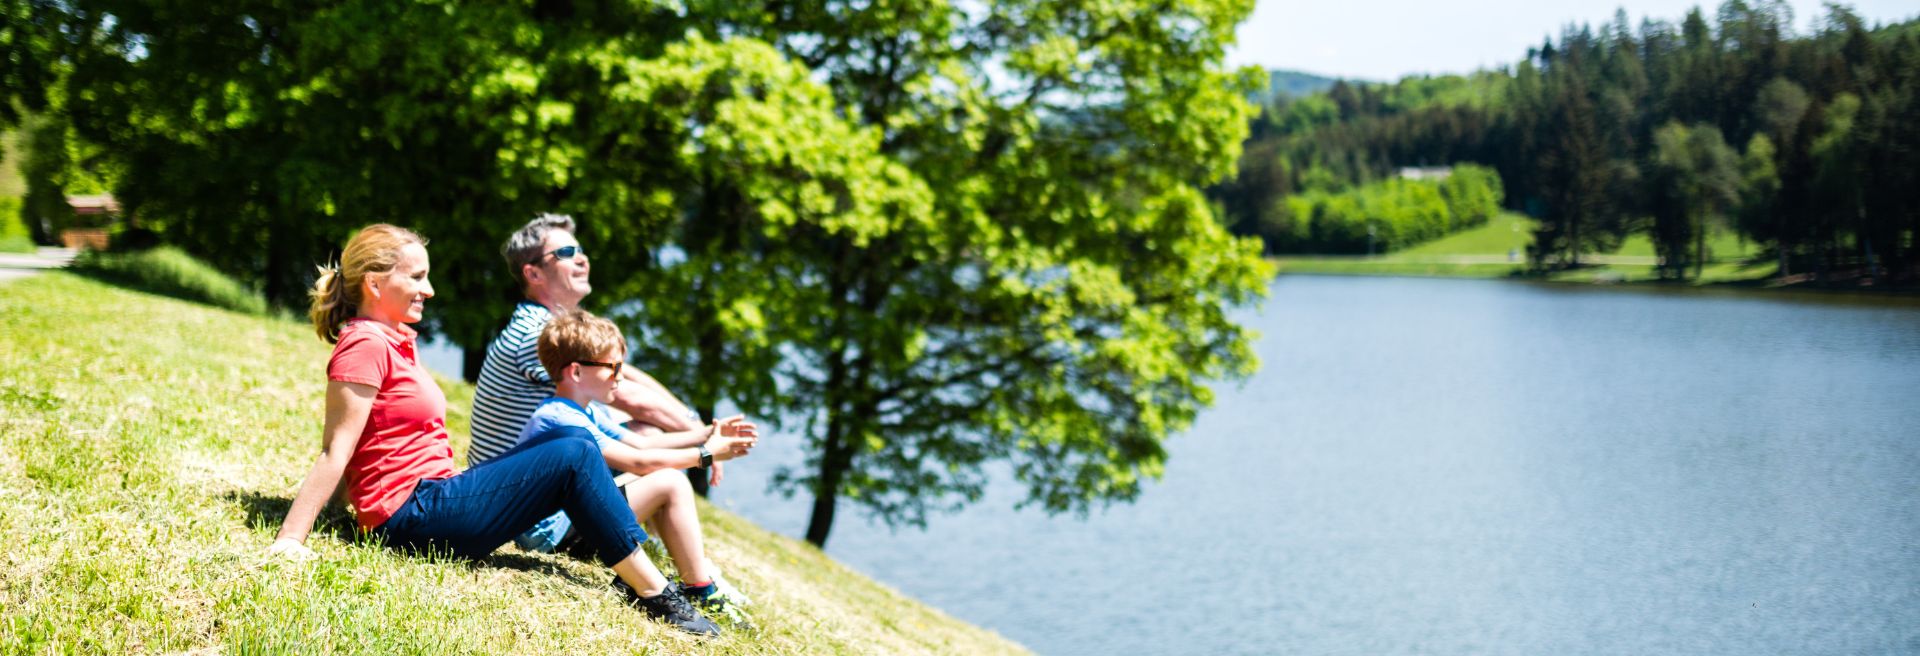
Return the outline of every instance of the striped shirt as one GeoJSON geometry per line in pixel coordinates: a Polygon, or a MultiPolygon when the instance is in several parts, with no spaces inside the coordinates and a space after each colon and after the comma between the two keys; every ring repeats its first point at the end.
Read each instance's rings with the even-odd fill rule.
{"type": "Polygon", "coordinates": [[[523,301],[516,307],[508,326],[489,345],[481,370],[475,392],[471,423],[472,444],[468,456],[470,465],[477,465],[503,453],[513,446],[540,404],[555,393],[555,385],[536,356],[537,337],[554,315],[545,307],[531,301],[523,301]]]}

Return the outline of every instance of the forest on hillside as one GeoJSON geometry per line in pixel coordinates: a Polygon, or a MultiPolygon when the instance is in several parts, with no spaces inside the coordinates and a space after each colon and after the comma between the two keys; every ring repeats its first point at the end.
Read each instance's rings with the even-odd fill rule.
{"type": "Polygon", "coordinates": [[[1697,8],[1677,22],[1648,18],[1633,26],[1623,10],[1604,26],[1575,25],[1527,52],[1515,65],[1458,76],[1409,77],[1394,83],[1341,82],[1311,96],[1276,94],[1253,121],[1235,177],[1210,191],[1231,231],[1261,237],[1270,252],[1289,252],[1317,221],[1333,220],[1289,197],[1336,193],[1391,178],[1399,167],[1475,163],[1495,169],[1504,184],[1506,205],[1540,220],[1529,261],[1541,270],[1577,267],[1583,254],[1611,252],[1630,234],[1646,234],[1655,245],[1664,278],[1696,276],[1711,232],[1734,231],[1777,259],[1780,276],[1911,283],[1920,259],[1920,129],[1911,118],[1920,115],[1920,20],[1873,26],[1844,5],[1829,4],[1808,33],[1795,32],[1793,10],[1784,0],[1729,0],[1710,16],[1697,8]]]}

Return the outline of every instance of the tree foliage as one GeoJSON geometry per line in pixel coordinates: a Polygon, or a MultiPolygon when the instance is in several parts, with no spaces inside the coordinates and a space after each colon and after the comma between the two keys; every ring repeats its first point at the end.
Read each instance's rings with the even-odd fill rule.
{"type": "Polygon", "coordinates": [[[413,226],[432,240],[438,301],[429,328],[478,354],[517,294],[496,250],[503,237],[538,210],[574,213],[594,262],[597,308],[618,316],[639,344],[633,357],[708,411],[719,398],[797,430],[810,445],[808,467],[779,477],[784,489],[816,495],[809,539],[823,544],[843,497],[889,522],[910,523],[982,496],[987,462],[1006,461],[1033,504],[1056,513],[1134,497],[1165,460],[1162,444],[1212,399],[1207,384],[1252,370],[1251,337],[1226,315],[1265,292],[1257,244],[1222,230],[1200,190],[1233,170],[1261,75],[1222,69],[1223,48],[1252,5],[1244,0],[950,3],[515,3],[229,0],[189,6],[148,0],[79,0],[59,5],[72,44],[63,94],[74,131],[125,169],[115,192],[168,240],[261,287],[275,303],[298,305],[313,268],[355,227],[378,220],[413,226]]]}
{"type": "Polygon", "coordinates": [[[1385,253],[1402,249],[1455,232],[1485,224],[1498,210],[1504,197],[1500,179],[1491,169],[1471,164],[1456,166],[1444,180],[1432,181],[1397,178],[1368,184],[1337,192],[1311,191],[1286,197],[1273,215],[1286,224],[1282,229],[1271,232],[1269,249],[1276,252],[1352,254],[1385,253]]]}

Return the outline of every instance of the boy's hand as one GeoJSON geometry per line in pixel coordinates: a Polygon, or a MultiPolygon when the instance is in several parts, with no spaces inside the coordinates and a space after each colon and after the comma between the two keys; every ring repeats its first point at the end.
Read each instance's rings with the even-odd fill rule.
{"type": "Polygon", "coordinates": [[[731,436],[745,437],[758,439],[757,425],[745,419],[744,415],[735,415],[722,419],[716,420],[715,425],[720,435],[731,436]]]}
{"type": "Polygon", "coordinates": [[[739,415],[715,422],[709,438],[705,445],[709,452],[712,453],[716,462],[727,460],[747,455],[757,442],[757,427],[739,415]]]}
{"type": "Polygon", "coordinates": [[[718,486],[723,479],[722,469],[723,467],[721,462],[715,461],[709,471],[709,486],[718,486]]]}

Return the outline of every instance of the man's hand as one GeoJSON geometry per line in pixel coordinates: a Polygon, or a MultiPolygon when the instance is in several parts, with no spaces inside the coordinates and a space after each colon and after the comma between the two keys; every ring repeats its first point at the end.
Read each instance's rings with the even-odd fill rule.
{"type": "Polygon", "coordinates": [[[718,486],[723,479],[722,468],[722,462],[715,461],[709,470],[709,486],[718,486]]]}

